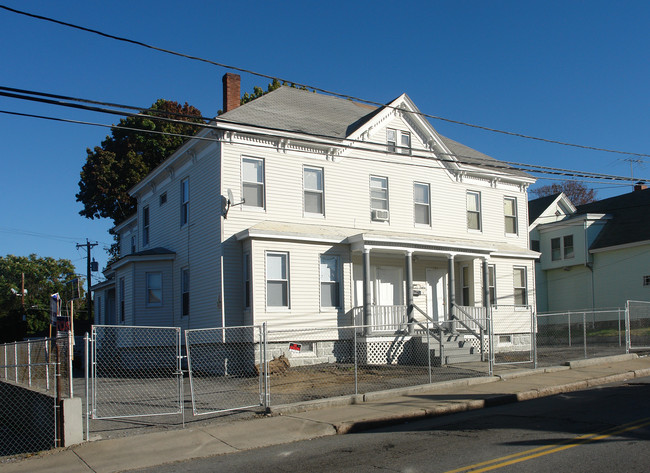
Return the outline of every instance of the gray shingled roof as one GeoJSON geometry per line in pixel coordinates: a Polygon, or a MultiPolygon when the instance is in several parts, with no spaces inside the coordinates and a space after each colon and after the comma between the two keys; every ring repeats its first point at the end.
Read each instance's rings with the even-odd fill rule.
{"type": "Polygon", "coordinates": [[[528,213],[529,225],[537,219],[553,202],[561,193],[558,193],[550,195],[531,200],[529,200],[528,205],[528,213]]]}
{"type": "MultiPolygon", "coordinates": [[[[284,86],[220,116],[216,120],[220,119],[245,124],[302,133],[332,137],[343,140],[383,109],[336,97],[284,86]]],[[[491,162],[498,161],[493,158],[444,136],[439,135],[451,152],[459,156],[460,161],[473,165],[483,165],[486,161],[491,162]]],[[[527,173],[512,169],[503,163],[504,168],[495,169],[514,176],[530,177],[527,173]]]]}
{"type": "Polygon", "coordinates": [[[650,189],[640,190],[579,206],[575,215],[590,213],[610,214],[611,218],[607,223],[589,249],[596,249],[650,240],[650,189]]]}

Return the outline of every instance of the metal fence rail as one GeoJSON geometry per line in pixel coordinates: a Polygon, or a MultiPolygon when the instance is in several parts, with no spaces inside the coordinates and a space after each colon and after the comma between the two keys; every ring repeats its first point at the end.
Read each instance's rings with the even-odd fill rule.
{"type": "Polygon", "coordinates": [[[107,326],[93,326],[91,341],[91,414],[93,419],[150,416],[183,413],[183,388],[181,362],[180,328],[171,327],[107,326]]]}
{"type": "Polygon", "coordinates": [[[193,415],[200,415],[261,406],[265,403],[264,367],[263,330],[261,326],[248,326],[222,328],[185,330],[185,336],[193,415]]]}

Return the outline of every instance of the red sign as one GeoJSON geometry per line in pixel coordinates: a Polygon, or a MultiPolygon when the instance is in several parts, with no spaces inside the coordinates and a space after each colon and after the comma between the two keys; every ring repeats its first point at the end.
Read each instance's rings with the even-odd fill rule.
{"type": "Polygon", "coordinates": [[[300,352],[301,350],[301,345],[296,343],[290,343],[289,348],[292,351],[300,352]]]}

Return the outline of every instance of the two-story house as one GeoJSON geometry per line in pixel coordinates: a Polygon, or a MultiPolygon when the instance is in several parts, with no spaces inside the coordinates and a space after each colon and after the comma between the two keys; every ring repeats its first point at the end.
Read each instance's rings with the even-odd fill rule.
{"type": "Polygon", "coordinates": [[[633,192],[574,207],[564,195],[530,201],[530,215],[533,216],[533,209],[545,208],[531,223],[531,237],[538,240],[541,253],[536,275],[538,311],[560,311],[625,307],[627,300],[650,301],[650,220],[646,217],[650,211],[650,191],[640,182],[633,192]]]}
{"type": "Polygon", "coordinates": [[[275,329],[334,327],[353,324],[370,326],[376,333],[428,318],[443,325],[454,318],[485,317],[485,306],[492,305],[500,342],[508,346],[518,334],[530,334],[530,306],[534,306],[534,261],[538,254],[528,248],[527,188],[535,179],[475,150],[440,135],[405,93],[381,108],[284,86],[240,107],[239,75],[224,75],[224,112],[130,190],[138,202],[138,213],[114,229],[120,236],[120,258],[105,271],[109,281],[95,287],[98,323],[169,326],[188,328],[239,326],[266,322],[275,329]]]}

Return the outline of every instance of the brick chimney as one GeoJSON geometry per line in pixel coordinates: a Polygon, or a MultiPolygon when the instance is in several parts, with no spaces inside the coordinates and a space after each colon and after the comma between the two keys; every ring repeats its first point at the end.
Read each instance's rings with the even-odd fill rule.
{"type": "Polygon", "coordinates": [[[223,112],[226,113],[240,106],[241,96],[241,77],[237,74],[227,73],[222,77],[223,87],[223,112]]]}
{"type": "Polygon", "coordinates": [[[634,191],[639,191],[647,189],[647,185],[642,181],[638,182],[637,182],[634,187],[634,191]]]}

